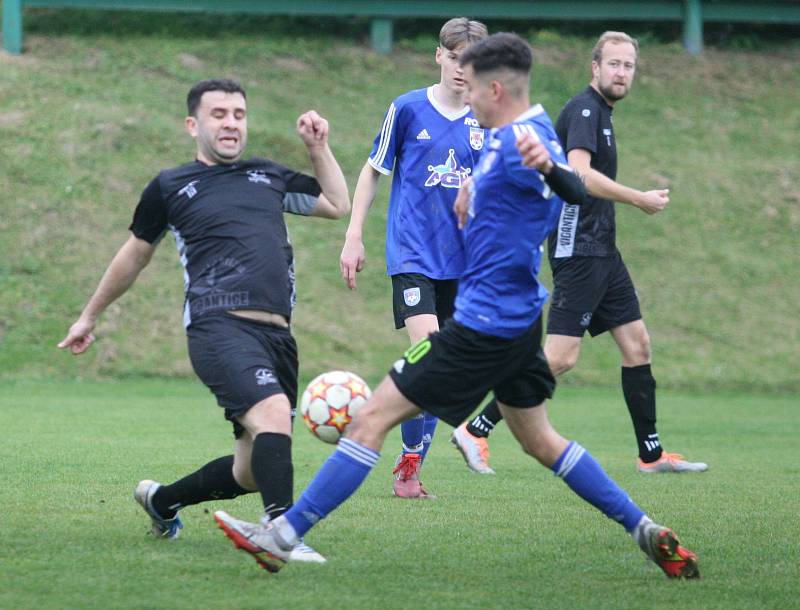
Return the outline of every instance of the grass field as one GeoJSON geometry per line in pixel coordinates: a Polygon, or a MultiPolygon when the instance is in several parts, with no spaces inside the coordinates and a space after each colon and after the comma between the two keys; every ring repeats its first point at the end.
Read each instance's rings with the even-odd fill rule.
{"type": "MultiPolygon", "coordinates": [[[[391,498],[390,470],[398,440],[393,434],[374,473],[350,502],[311,532],[308,541],[330,559],[326,566],[291,564],[276,576],[262,572],[246,554],[234,550],[209,515],[220,507],[244,518],[257,518],[261,504],[255,495],[185,509],[183,537],[173,542],[153,540],[147,533],[147,519],[130,495],[139,478],[153,478],[169,482],[230,449],[230,433],[210,395],[198,382],[152,380],[109,383],[3,383],[0,387],[0,504],[3,508],[0,553],[0,608],[16,610],[62,608],[291,608],[304,609],[481,608],[796,608],[800,550],[795,541],[798,467],[791,458],[797,432],[794,400],[740,395],[662,395],[660,431],[669,448],[709,462],[711,470],[701,475],[642,475],[634,472],[634,444],[622,399],[614,391],[560,390],[550,407],[553,420],[565,435],[578,439],[655,519],[668,523],[701,558],[701,581],[671,582],[641,554],[621,528],[578,500],[560,480],[522,455],[504,426],[492,437],[494,477],[473,475],[446,440],[450,428],[443,426],[429,456],[424,481],[439,498],[431,502],[407,502],[391,498]]],[[[331,450],[300,427],[294,437],[296,488],[301,490],[331,450]]]]}
{"type": "MultiPolygon", "coordinates": [[[[652,218],[631,209],[618,210],[618,233],[654,342],[655,374],[659,384],[659,432],[668,449],[711,464],[707,474],[648,477],[634,472],[635,442],[618,387],[618,355],[607,337],[585,342],[580,365],[565,378],[550,412],[561,433],[580,441],[655,519],[672,526],[701,557],[702,581],[670,582],[644,557],[620,528],[577,499],[562,482],[521,454],[504,426],[492,438],[494,477],[472,475],[441,429],[424,474],[438,501],[416,504],[391,498],[390,472],[398,437],[393,435],[375,472],[351,501],[312,532],[308,541],[330,559],[326,566],[292,565],[273,577],[231,546],[210,518],[217,507],[254,520],[261,507],[256,495],[185,509],[183,537],[172,543],[149,538],[146,517],[131,498],[136,481],[148,477],[168,482],[231,450],[231,434],[210,394],[191,375],[181,323],[182,275],[170,236],[133,289],[103,315],[93,351],[79,359],[55,349],[122,241],[142,188],[159,169],[188,161],[194,150],[182,127],[185,91],[200,78],[223,75],[240,78],[248,90],[251,152],[308,170],[305,153],[293,130],[295,116],[312,106],[331,119],[333,146],[352,188],[391,98],[436,81],[433,33],[401,35],[391,57],[377,56],[366,47],[367,22],[327,23],[311,31],[300,22],[216,16],[45,10],[26,13],[26,50],[19,58],[0,53],[0,428],[0,610],[155,608],[391,609],[396,608],[797,608],[800,548],[796,541],[798,479],[796,454],[800,332],[797,234],[800,229],[800,44],[757,41],[688,57],[676,43],[661,42],[640,24],[625,24],[643,37],[638,83],[615,113],[621,181],[641,188],[670,187],[672,200],[667,212],[652,218]]],[[[347,224],[289,219],[297,259],[299,303],[293,316],[304,380],[332,367],[353,369],[374,385],[406,345],[405,334],[392,330],[389,284],[382,270],[387,180],[366,227],[368,263],[355,294],[345,290],[336,265],[347,224]]],[[[515,23],[532,42],[536,58],[532,96],[555,117],[564,101],[586,84],[593,35],[572,35],[515,23]]],[[[298,428],[294,448],[296,487],[299,493],[332,449],[298,428]]]]}
{"type": "MultiPolygon", "coordinates": [[[[79,360],[52,349],[79,312],[117,248],[127,237],[127,227],[142,188],[162,168],[187,162],[194,148],[182,125],[185,94],[195,81],[217,74],[241,78],[249,93],[250,152],[308,169],[305,152],[294,132],[295,116],[312,106],[331,119],[332,144],[352,188],[391,99],[409,89],[426,86],[439,78],[433,59],[437,21],[423,35],[399,39],[395,54],[381,57],[359,43],[358,23],[337,36],[334,22],[311,31],[264,18],[82,11],[31,11],[26,18],[26,50],[20,57],[0,56],[0,193],[0,242],[14,254],[0,259],[0,378],[92,378],[190,375],[181,325],[182,276],[172,238],[168,236],[136,286],[101,318],[97,348],[79,360]]],[[[788,40],[747,50],[710,48],[702,57],[688,57],[677,44],[658,42],[642,24],[625,24],[643,38],[638,83],[615,112],[621,181],[642,188],[670,186],[672,201],[667,211],[653,218],[622,205],[618,211],[619,242],[636,284],[654,344],[655,373],[661,387],[680,391],[732,390],[800,393],[797,363],[800,323],[794,307],[799,300],[797,232],[800,228],[800,160],[796,150],[800,127],[800,46],[788,40]]],[[[342,366],[372,377],[381,374],[407,340],[391,329],[390,296],[382,255],[388,179],[384,181],[365,232],[368,261],[356,294],[348,292],[339,277],[337,262],[347,224],[291,218],[290,228],[297,255],[298,289],[295,330],[308,374],[342,366]]],[[[570,36],[519,22],[512,25],[531,39],[536,57],[532,94],[555,117],[565,100],[586,85],[592,36],[570,36]]],[[[564,380],[566,384],[616,387],[618,356],[609,339],[587,341],[580,366],[564,380]]]]}

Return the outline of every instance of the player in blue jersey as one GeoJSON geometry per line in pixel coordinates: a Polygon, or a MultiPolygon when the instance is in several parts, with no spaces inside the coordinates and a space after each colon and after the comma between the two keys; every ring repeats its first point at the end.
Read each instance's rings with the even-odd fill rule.
{"type": "MultiPolygon", "coordinates": [[[[686,461],[681,454],[663,451],[656,425],[656,381],[652,373],[650,337],[643,319],[635,287],[616,243],[615,202],[631,205],[649,214],[661,212],[669,202],[668,189],[641,191],[616,182],[617,150],[612,115],[616,103],[625,98],[632,85],[638,58],[638,42],[623,32],[605,32],[598,40],[593,51],[592,82],[565,105],[556,122],[556,131],[572,166],[583,177],[591,198],[581,206],[564,206],[558,225],[549,238],[549,255],[554,287],[548,318],[545,352],[555,376],[565,373],[577,364],[583,337],[587,331],[593,337],[609,332],[618,347],[621,357],[621,383],[624,397],[631,419],[639,452],[637,471],[645,473],[702,472],[708,469],[707,463],[686,461]]],[[[488,451],[487,437],[502,417],[495,403],[491,402],[472,420],[456,430],[462,447],[478,445],[488,451]]],[[[461,449],[472,469],[480,452],[461,449]]]]}
{"type": "MultiPolygon", "coordinates": [[[[467,46],[486,37],[488,31],[482,23],[460,17],[449,20],[441,29],[435,58],[441,69],[440,83],[403,94],[391,103],[375,140],[372,151],[360,174],[354,194],[351,218],[340,260],[342,275],[350,289],[356,289],[356,275],[365,265],[363,234],[366,217],[375,197],[380,176],[393,173],[385,245],[387,272],[392,281],[395,327],[406,329],[413,345],[438,329],[453,313],[457,282],[464,268],[463,240],[451,211],[458,189],[471,174],[484,143],[484,132],[463,100],[464,86],[458,58],[467,46]]],[[[393,492],[399,498],[433,499],[419,480],[419,472],[435,430],[437,417],[421,414],[401,425],[403,449],[395,462],[393,492]]]]}
{"type": "Polygon", "coordinates": [[[214,518],[236,546],[252,554],[261,566],[273,572],[282,568],[295,541],[352,495],[374,466],[386,436],[393,427],[425,410],[455,426],[462,422],[490,390],[494,392],[507,422],[524,451],[558,475],[576,494],[625,527],[646,554],[670,577],[698,578],[697,555],[681,546],[671,529],[655,524],[604,471],[583,447],[562,437],[549,422],[545,402],[552,394],[556,383],[541,347],[542,325],[540,315],[547,292],[537,279],[545,239],[557,221],[563,202],[553,191],[570,203],[581,203],[587,194],[580,180],[569,169],[549,118],[540,105],[530,107],[528,99],[531,50],[524,40],[513,34],[501,33],[489,37],[466,50],[460,59],[471,105],[481,125],[492,128],[491,137],[466,192],[456,200],[456,210],[465,228],[465,270],[460,280],[454,317],[440,330],[415,345],[394,366],[359,413],[344,438],[293,507],[267,525],[246,523],[218,510],[214,518]],[[535,169],[523,166],[516,142],[527,138],[537,140],[535,169]]]}

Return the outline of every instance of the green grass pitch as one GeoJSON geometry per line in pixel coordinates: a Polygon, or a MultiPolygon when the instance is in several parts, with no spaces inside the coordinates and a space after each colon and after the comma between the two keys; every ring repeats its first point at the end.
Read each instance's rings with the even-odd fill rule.
{"type": "MultiPolygon", "coordinates": [[[[800,553],[794,541],[798,468],[792,459],[796,429],[791,398],[723,395],[662,395],[660,432],[667,448],[710,463],[710,471],[697,475],[640,475],[634,469],[634,441],[624,404],[616,391],[560,390],[549,409],[559,431],[585,445],[635,500],[657,520],[670,525],[701,558],[701,581],[671,582],[645,558],[621,528],[575,497],[560,480],[522,454],[504,426],[491,439],[496,477],[473,475],[447,441],[449,427],[442,425],[423,471],[425,483],[439,498],[430,502],[399,501],[391,496],[391,465],[399,442],[396,432],[391,435],[378,466],[355,497],[309,534],[308,541],[330,559],[326,565],[290,564],[277,576],[258,569],[252,558],[234,548],[216,527],[210,513],[221,508],[243,518],[257,518],[261,506],[257,495],[186,508],[183,513],[186,526],[179,541],[160,541],[148,536],[148,521],[131,496],[136,482],[144,477],[170,482],[209,460],[230,451],[232,437],[218,407],[198,381],[149,381],[56,383],[6,382],[0,389],[2,544],[0,548],[0,608],[364,608],[715,608],[789,608],[796,603],[800,553]]],[[[294,446],[296,486],[299,493],[333,448],[314,439],[298,421],[294,446]]]]}

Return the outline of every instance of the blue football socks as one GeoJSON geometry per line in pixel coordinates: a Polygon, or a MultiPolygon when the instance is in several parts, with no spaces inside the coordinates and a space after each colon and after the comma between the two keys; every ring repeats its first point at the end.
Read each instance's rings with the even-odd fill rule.
{"type": "Polygon", "coordinates": [[[301,537],[319,521],[327,516],[354,493],[368,475],[378,460],[380,454],[347,438],[339,440],[337,449],[326,461],[296,503],[284,515],[294,529],[297,535],[301,537]]]}
{"type": "Polygon", "coordinates": [[[433,439],[436,427],[438,423],[438,418],[428,413],[424,413],[424,417],[423,434],[422,438],[423,446],[421,454],[421,460],[424,461],[433,439]]]}
{"type": "Polygon", "coordinates": [[[424,434],[425,418],[425,414],[420,414],[406,421],[401,424],[401,434],[403,445],[403,454],[410,453],[422,453],[424,448],[423,438],[424,434]]]}
{"type": "Polygon", "coordinates": [[[576,442],[572,441],[552,466],[553,472],[564,480],[567,485],[579,496],[597,508],[608,517],[622,524],[628,532],[632,532],[645,514],[629,497],[605,472],[592,455],[576,442]]]}

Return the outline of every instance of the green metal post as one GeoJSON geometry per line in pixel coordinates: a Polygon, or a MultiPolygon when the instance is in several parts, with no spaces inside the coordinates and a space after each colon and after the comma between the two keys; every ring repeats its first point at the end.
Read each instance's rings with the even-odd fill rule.
{"type": "Polygon", "coordinates": [[[3,12],[2,16],[3,20],[2,26],[3,42],[3,48],[10,53],[15,54],[21,53],[22,47],[22,4],[21,0],[3,0],[3,12]]]}
{"type": "Polygon", "coordinates": [[[684,7],[683,30],[683,38],[684,46],[688,53],[695,55],[700,54],[703,49],[703,20],[701,0],[684,0],[684,7]]]}
{"type": "Polygon", "coordinates": [[[371,26],[371,40],[372,48],[377,52],[383,54],[390,54],[393,44],[393,23],[391,19],[381,18],[372,19],[371,26]]]}

